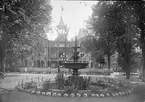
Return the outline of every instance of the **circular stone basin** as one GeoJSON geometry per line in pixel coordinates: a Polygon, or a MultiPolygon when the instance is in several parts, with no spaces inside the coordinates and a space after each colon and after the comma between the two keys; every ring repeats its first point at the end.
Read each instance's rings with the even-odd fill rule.
{"type": "Polygon", "coordinates": [[[87,67],[88,63],[84,62],[66,62],[62,64],[66,67],[64,68],[77,69],[83,69],[87,67]]]}

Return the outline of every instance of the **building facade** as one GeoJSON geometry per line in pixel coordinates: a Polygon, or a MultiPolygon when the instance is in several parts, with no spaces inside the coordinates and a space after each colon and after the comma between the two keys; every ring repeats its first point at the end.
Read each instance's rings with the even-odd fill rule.
{"type": "MultiPolygon", "coordinates": [[[[53,68],[57,68],[58,66],[62,66],[62,63],[66,61],[73,61],[72,57],[73,53],[74,41],[68,41],[67,36],[69,32],[69,28],[65,25],[63,21],[62,17],[61,15],[60,21],[57,27],[56,28],[58,35],[56,39],[52,41],[53,40],[48,40],[46,36],[40,36],[38,37],[38,41],[40,44],[40,49],[36,50],[34,48],[33,53],[33,54],[26,59],[25,60],[23,63],[23,64],[25,67],[42,68],[49,68],[47,67],[53,68]]],[[[85,50],[82,46],[79,50],[80,53],[79,54],[80,58],[79,61],[89,61],[90,59],[90,55],[85,53],[85,50]]],[[[82,39],[82,33],[83,33],[81,29],[80,30],[78,36],[78,44],[76,45],[80,46],[80,42],[79,40],[82,39]],[[81,37],[79,37],[80,33],[81,35],[81,37]]]]}

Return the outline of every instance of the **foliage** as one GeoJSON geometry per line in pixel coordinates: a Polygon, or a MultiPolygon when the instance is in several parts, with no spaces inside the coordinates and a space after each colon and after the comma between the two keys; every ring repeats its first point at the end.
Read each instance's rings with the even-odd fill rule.
{"type": "Polygon", "coordinates": [[[37,83],[33,81],[29,82],[27,82],[25,83],[25,87],[23,88],[27,89],[36,88],[37,86],[36,87],[37,83]]]}
{"type": "Polygon", "coordinates": [[[104,55],[104,53],[100,51],[100,46],[97,39],[94,35],[88,35],[90,36],[86,36],[85,38],[81,43],[81,44],[85,49],[86,53],[91,53],[92,60],[99,63],[103,65],[105,64],[104,55]]]}
{"type": "Polygon", "coordinates": [[[90,25],[89,28],[90,29],[92,29],[97,37],[98,37],[97,46],[97,51],[98,49],[100,53],[101,52],[108,57],[108,69],[110,69],[110,63],[111,59],[110,58],[112,54],[114,54],[116,46],[116,38],[117,40],[116,34],[121,33],[118,31],[122,31],[121,26],[119,24],[120,19],[118,15],[118,9],[115,8],[112,4],[108,2],[101,1],[96,5],[94,5],[93,9],[92,7],[93,12],[91,18],[89,20],[88,24],[90,25]]]}
{"type": "MultiPolygon", "coordinates": [[[[136,68],[140,65],[136,65],[139,64],[138,61],[135,60],[138,59],[137,54],[137,53],[132,51],[130,55],[130,61],[127,63],[129,63],[131,68],[130,69],[131,73],[134,69],[135,71],[135,67],[136,68]]],[[[125,54],[127,53],[123,52],[125,53],[122,52],[118,57],[118,65],[121,66],[124,71],[126,71],[127,64],[126,63],[125,54]]]]}
{"type": "Polygon", "coordinates": [[[61,88],[62,90],[64,83],[65,79],[64,78],[64,74],[62,73],[58,73],[58,74],[55,79],[55,81],[57,84],[60,90],[61,88]]]}
{"type": "Polygon", "coordinates": [[[47,91],[51,88],[50,83],[51,85],[50,80],[47,81],[45,81],[42,86],[43,88],[43,90],[47,91]]]}
{"type": "Polygon", "coordinates": [[[108,68],[110,68],[110,57],[114,52],[116,49],[120,56],[118,56],[122,59],[121,64],[123,68],[126,72],[128,76],[127,77],[128,79],[131,70],[132,58],[132,53],[138,45],[138,37],[139,30],[137,26],[137,14],[135,13],[135,9],[131,6],[131,2],[111,1],[105,2],[107,1],[100,1],[98,4],[93,7],[93,12],[92,17],[91,17],[89,22],[91,26],[90,27],[94,32],[96,36],[99,36],[98,42],[100,46],[101,50],[108,58],[108,68]]]}
{"type": "Polygon", "coordinates": [[[14,57],[15,59],[20,58],[24,58],[32,54],[32,49],[36,50],[37,49],[41,46],[39,42],[38,41],[39,36],[40,38],[40,34],[43,35],[45,34],[44,29],[47,26],[49,30],[49,27],[51,19],[51,12],[52,8],[50,4],[50,1],[46,0],[23,0],[11,0],[9,1],[3,0],[1,1],[0,2],[0,24],[0,28],[2,39],[5,43],[5,52],[6,56],[4,57],[8,57],[10,55],[14,57]]]}
{"type": "Polygon", "coordinates": [[[122,24],[127,28],[123,30],[125,30],[124,34],[122,32],[122,35],[124,35],[122,38],[117,39],[117,50],[119,54],[120,62],[121,65],[123,69],[126,73],[127,76],[126,77],[127,79],[130,78],[130,73],[132,69],[132,64],[133,66],[135,62],[134,61],[132,58],[133,56],[133,54],[137,45],[138,45],[138,36],[137,34],[139,31],[136,25],[137,24],[136,15],[133,8],[129,5],[124,2],[123,3],[121,2],[116,2],[114,5],[120,9],[120,13],[122,16],[122,24]]]}
{"type": "MultiPolygon", "coordinates": [[[[77,88],[79,90],[86,90],[90,82],[89,83],[90,79],[85,78],[78,76],[77,78],[73,76],[69,76],[67,80],[65,80],[69,82],[68,83],[72,84],[72,82],[75,86],[75,88],[77,88]]],[[[65,84],[68,85],[70,84],[65,84]]]]}
{"type": "Polygon", "coordinates": [[[104,58],[102,54],[98,53],[96,57],[96,62],[98,62],[100,64],[105,65],[105,63],[106,63],[104,58]]]}
{"type": "Polygon", "coordinates": [[[59,73],[56,78],[55,80],[60,90],[61,89],[65,89],[67,91],[71,91],[71,92],[75,90],[86,90],[91,80],[89,77],[88,79],[78,76],[79,77],[70,76],[66,78],[65,79],[62,73],[59,73]]]}
{"type": "Polygon", "coordinates": [[[95,36],[91,35],[87,35],[89,36],[85,36],[83,42],[82,40],[81,44],[85,49],[86,54],[87,53],[91,52],[92,53],[96,51],[97,40],[96,40],[95,36]]]}

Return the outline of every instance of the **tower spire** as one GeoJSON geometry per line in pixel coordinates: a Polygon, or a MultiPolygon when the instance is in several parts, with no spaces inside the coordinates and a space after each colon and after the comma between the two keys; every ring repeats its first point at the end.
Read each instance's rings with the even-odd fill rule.
{"type": "Polygon", "coordinates": [[[61,16],[59,24],[58,24],[57,28],[64,29],[66,28],[66,25],[64,24],[62,16],[64,16],[62,14],[64,10],[62,6],[61,7],[61,16]]]}
{"type": "Polygon", "coordinates": [[[64,10],[62,6],[61,7],[61,17],[62,19],[62,14],[64,10]]]}

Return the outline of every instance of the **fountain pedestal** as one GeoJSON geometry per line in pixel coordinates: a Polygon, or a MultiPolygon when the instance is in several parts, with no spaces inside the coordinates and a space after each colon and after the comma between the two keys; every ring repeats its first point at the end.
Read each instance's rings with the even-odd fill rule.
{"type": "Polygon", "coordinates": [[[74,49],[74,55],[72,57],[74,61],[75,62],[66,62],[62,64],[66,67],[65,68],[73,69],[73,74],[72,75],[76,77],[77,76],[79,75],[78,71],[79,69],[83,69],[87,67],[88,63],[87,62],[83,62],[82,64],[82,62],[78,62],[79,56],[78,57],[79,52],[77,52],[77,49],[81,47],[77,47],[77,38],[76,36],[75,43],[75,47],[73,47],[74,49]]]}
{"type": "Polygon", "coordinates": [[[73,76],[75,77],[79,75],[78,70],[79,69],[73,69],[73,76]]]}

